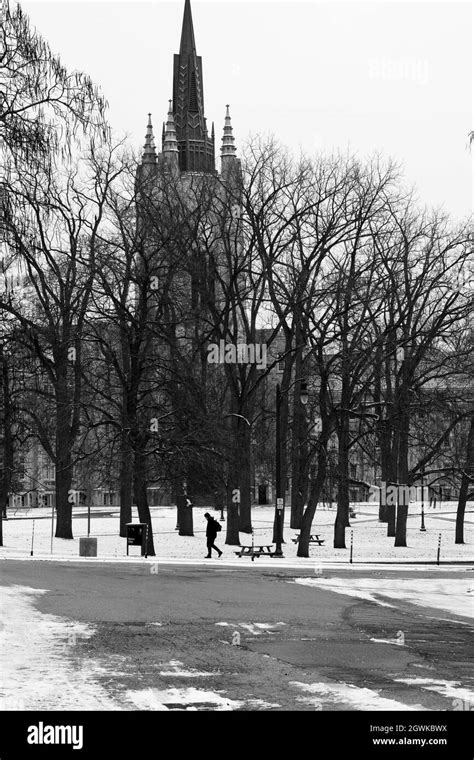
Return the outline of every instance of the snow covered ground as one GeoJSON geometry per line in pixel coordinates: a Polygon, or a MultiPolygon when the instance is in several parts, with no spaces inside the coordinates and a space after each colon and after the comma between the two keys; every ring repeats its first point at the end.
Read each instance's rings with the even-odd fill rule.
{"type": "Polygon", "coordinates": [[[425,709],[421,704],[408,705],[395,700],[382,697],[375,690],[344,683],[335,684],[320,682],[309,684],[298,682],[291,683],[307,696],[298,696],[296,701],[310,703],[314,709],[323,709],[323,705],[327,707],[328,702],[333,705],[343,705],[357,709],[374,710],[378,711],[387,710],[408,711],[425,709]]]}
{"type": "Polygon", "coordinates": [[[11,586],[1,588],[2,623],[0,629],[1,672],[0,691],[0,710],[42,710],[46,705],[48,710],[100,710],[119,709],[93,677],[97,664],[89,659],[76,668],[66,654],[72,652],[79,639],[91,637],[94,632],[93,626],[65,619],[58,616],[40,613],[35,607],[35,599],[44,591],[22,586],[11,586]]]}
{"type": "MultiPolygon", "coordinates": [[[[351,528],[346,531],[346,549],[333,550],[332,544],[335,509],[318,509],[312,529],[325,539],[324,546],[312,545],[310,551],[312,561],[348,563],[352,530],[354,562],[394,560],[436,562],[439,538],[441,534],[441,561],[461,561],[474,562],[474,502],[469,502],[465,523],[465,545],[454,545],[456,503],[446,502],[436,509],[425,508],[426,532],[420,532],[420,504],[410,503],[407,536],[408,547],[394,547],[394,539],[386,537],[386,525],[378,523],[378,505],[373,503],[356,505],[357,517],[351,520],[351,528]]],[[[87,513],[83,507],[75,507],[73,521],[74,540],[51,539],[51,510],[38,509],[10,511],[10,519],[4,522],[4,547],[0,547],[0,557],[15,556],[29,557],[32,546],[34,519],[34,557],[79,557],[79,537],[87,535],[87,513]]],[[[158,559],[202,560],[206,552],[204,508],[194,508],[194,537],[180,537],[176,529],[176,508],[157,507],[151,509],[156,554],[158,559]]],[[[92,509],[91,535],[98,538],[98,558],[121,559],[126,557],[126,540],[118,536],[119,514],[116,507],[105,507],[92,509]]],[[[253,507],[255,542],[272,543],[273,507],[253,507]]],[[[296,544],[291,541],[298,532],[289,528],[289,514],[287,509],[285,523],[285,542],[283,549],[285,558],[304,565],[308,562],[296,557],[296,544]]],[[[232,560],[241,565],[263,563],[259,558],[253,563],[247,558],[236,559],[234,548],[225,546],[225,521],[222,532],[218,534],[217,542],[224,550],[223,560],[232,560]]],[[[130,558],[137,558],[141,555],[139,547],[130,547],[130,558]]],[[[239,534],[242,544],[251,544],[251,535],[239,534]]],[[[139,521],[134,509],[133,522],[139,521]]]]}

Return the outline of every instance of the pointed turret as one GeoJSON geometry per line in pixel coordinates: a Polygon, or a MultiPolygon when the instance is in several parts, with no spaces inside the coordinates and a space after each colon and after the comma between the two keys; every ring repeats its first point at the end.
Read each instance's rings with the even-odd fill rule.
{"type": "Polygon", "coordinates": [[[140,209],[140,199],[148,197],[155,181],[158,169],[158,164],[151,118],[151,114],[148,114],[148,120],[144,145],[141,163],[137,168],[135,189],[137,194],[138,220],[138,225],[142,224],[140,209]]]}
{"type": "Polygon", "coordinates": [[[149,113],[143,153],[142,158],[142,164],[152,165],[156,165],[157,159],[155,144],[154,139],[153,128],[151,118],[151,114],[149,113]]]}
{"type": "Polygon", "coordinates": [[[179,54],[174,56],[173,101],[173,109],[179,152],[179,164],[181,171],[215,173],[215,167],[214,146],[212,140],[208,135],[205,121],[202,68],[201,56],[197,56],[190,0],[185,0],[185,4],[179,54]]]}
{"type": "Polygon", "coordinates": [[[235,157],[236,152],[235,139],[233,135],[233,131],[230,113],[230,106],[226,105],[226,113],[224,130],[221,149],[221,172],[223,177],[227,174],[235,164],[236,156],[235,157]]]}
{"type": "Polygon", "coordinates": [[[178,166],[179,155],[177,138],[171,99],[169,102],[168,116],[165,129],[162,149],[163,155],[167,163],[170,165],[178,166]]]}

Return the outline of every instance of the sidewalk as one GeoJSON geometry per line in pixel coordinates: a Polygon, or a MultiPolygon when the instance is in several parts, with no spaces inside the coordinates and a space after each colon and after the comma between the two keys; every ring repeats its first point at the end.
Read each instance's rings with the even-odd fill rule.
{"type": "MultiPolygon", "coordinates": [[[[456,502],[447,502],[435,509],[425,509],[426,532],[420,532],[420,504],[410,503],[407,533],[407,547],[394,547],[394,539],[386,537],[386,524],[378,523],[378,505],[374,503],[356,504],[356,518],[351,519],[351,528],[346,530],[346,549],[333,549],[332,544],[336,510],[318,508],[313,525],[313,532],[318,532],[325,541],[324,546],[310,545],[310,559],[297,558],[297,545],[291,540],[298,532],[289,528],[289,514],[287,509],[284,532],[283,559],[237,558],[234,553],[238,547],[225,545],[226,522],[222,522],[222,530],[217,537],[217,543],[225,552],[220,564],[281,567],[290,563],[294,567],[319,564],[349,565],[351,537],[353,544],[353,563],[398,563],[419,565],[436,563],[439,538],[441,534],[440,563],[474,563],[474,502],[469,502],[465,522],[465,545],[454,545],[456,502]]],[[[8,519],[3,524],[4,546],[0,548],[0,558],[30,558],[34,525],[33,557],[37,559],[63,559],[89,561],[79,557],[79,537],[87,535],[87,510],[83,507],[75,507],[73,514],[73,540],[51,538],[51,509],[12,510],[8,519]]],[[[194,525],[194,537],[181,537],[176,529],[176,507],[151,507],[156,561],[174,560],[187,563],[212,564],[203,560],[206,551],[204,507],[193,509],[194,525]]],[[[142,561],[139,547],[130,547],[128,560],[126,556],[126,539],[118,536],[119,510],[115,507],[94,507],[91,511],[91,535],[98,538],[97,560],[118,561],[142,561]]],[[[255,506],[252,510],[255,542],[272,543],[273,518],[274,511],[271,506],[255,506]]],[[[240,541],[246,545],[251,544],[252,536],[240,533],[240,541]]],[[[139,521],[134,509],[133,522],[139,521]]],[[[213,511],[218,520],[221,512],[213,511]]]]}

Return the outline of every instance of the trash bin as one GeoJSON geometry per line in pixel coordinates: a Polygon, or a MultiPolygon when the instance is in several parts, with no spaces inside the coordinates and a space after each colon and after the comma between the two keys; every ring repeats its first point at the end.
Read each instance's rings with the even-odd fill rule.
{"type": "Polygon", "coordinates": [[[140,554],[145,555],[146,551],[146,537],[147,525],[144,523],[128,523],[126,527],[127,555],[129,554],[129,546],[141,546],[142,550],[140,554]]]}

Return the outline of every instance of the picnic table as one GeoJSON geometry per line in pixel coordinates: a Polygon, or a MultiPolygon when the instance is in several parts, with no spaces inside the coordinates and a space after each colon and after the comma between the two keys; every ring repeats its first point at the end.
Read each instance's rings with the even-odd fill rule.
{"type": "Polygon", "coordinates": [[[269,556],[273,557],[274,555],[273,545],[263,544],[265,545],[249,545],[241,546],[239,551],[235,553],[239,558],[243,556],[250,556],[253,562],[255,557],[264,556],[269,556]]]}
{"type": "MultiPolygon", "coordinates": [[[[309,543],[317,543],[318,545],[322,545],[324,544],[325,540],[320,538],[320,534],[311,534],[310,537],[309,543]]],[[[300,539],[300,535],[299,534],[294,538],[292,540],[294,543],[298,543],[300,539]]]]}

